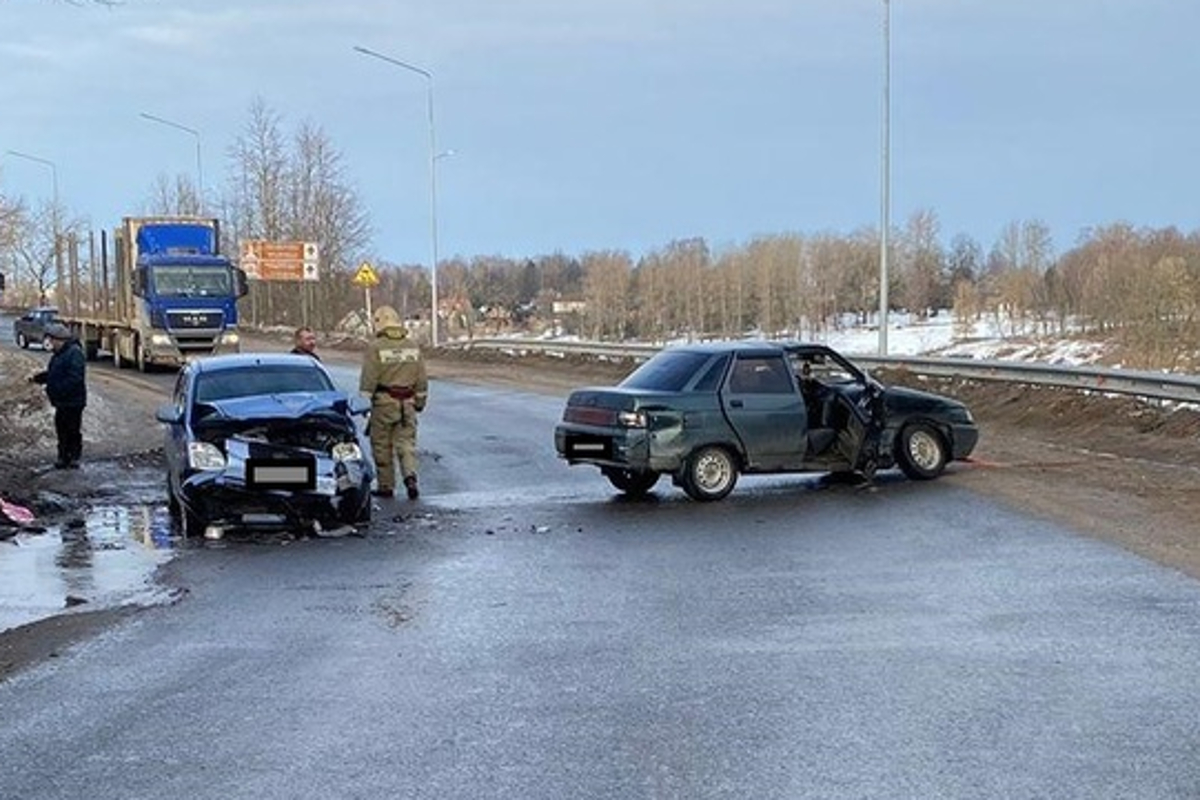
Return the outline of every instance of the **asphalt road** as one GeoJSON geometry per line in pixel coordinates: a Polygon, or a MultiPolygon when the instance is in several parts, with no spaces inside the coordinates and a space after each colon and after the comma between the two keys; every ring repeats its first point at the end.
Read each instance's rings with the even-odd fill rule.
{"type": "Polygon", "coordinates": [[[301,541],[287,546],[230,542],[180,554],[165,579],[188,590],[176,605],[149,609],[121,627],[0,684],[0,797],[5,798],[611,798],[1194,798],[1200,786],[1200,701],[1194,667],[1200,659],[1200,584],[1175,573],[956,487],[954,472],[931,484],[891,477],[867,493],[796,478],[747,479],[721,504],[696,504],[664,480],[647,502],[624,502],[592,469],[567,467],[554,459],[551,435],[562,401],[543,396],[438,382],[421,425],[423,499],[387,503],[367,538],[301,541]]]}

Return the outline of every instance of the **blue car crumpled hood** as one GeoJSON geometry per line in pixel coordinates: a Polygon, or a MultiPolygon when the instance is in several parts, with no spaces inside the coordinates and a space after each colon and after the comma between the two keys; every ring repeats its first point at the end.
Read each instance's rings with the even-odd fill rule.
{"type": "MultiPolygon", "coordinates": [[[[221,449],[227,459],[223,468],[196,472],[183,478],[181,488],[186,505],[212,523],[248,524],[246,515],[276,517],[275,522],[303,525],[313,518],[353,523],[361,519],[364,507],[369,520],[369,490],[375,475],[368,442],[351,409],[351,396],[341,391],[248,396],[200,403],[194,426],[198,435],[221,449]],[[247,484],[249,461],[279,459],[313,459],[315,485],[308,487],[257,487],[247,484]],[[360,457],[337,460],[330,449],[339,442],[358,444],[360,457]]],[[[253,524],[265,524],[263,518],[253,524]]]]}
{"type": "Polygon", "coordinates": [[[263,420],[298,419],[316,413],[332,413],[349,417],[349,396],[341,390],[324,392],[259,395],[208,402],[200,404],[213,410],[219,418],[229,420],[263,420]]]}

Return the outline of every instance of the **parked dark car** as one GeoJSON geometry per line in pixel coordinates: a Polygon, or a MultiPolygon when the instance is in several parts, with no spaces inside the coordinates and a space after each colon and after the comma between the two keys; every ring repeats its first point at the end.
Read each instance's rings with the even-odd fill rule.
{"type": "Polygon", "coordinates": [[[178,374],[170,403],[157,410],[156,418],[166,425],[165,444],[169,508],[188,537],[230,529],[265,528],[318,531],[371,520],[370,487],[375,474],[368,444],[356,417],[365,415],[371,406],[366,398],[338,390],[322,363],[308,356],[260,353],[216,356],[189,362],[178,374]]]}
{"type": "Polygon", "coordinates": [[[13,322],[14,340],[19,347],[26,349],[33,343],[37,343],[45,349],[50,349],[46,342],[45,330],[50,323],[58,321],[58,309],[51,307],[38,307],[27,311],[13,322]]]}
{"type": "Polygon", "coordinates": [[[952,399],[901,387],[885,387],[838,352],[824,345],[793,342],[722,342],[671,347],[656,354],[615,387],[584,387],[571,393],[554,437],[557,454],[569,463],[596,465],[618,490],[634,496],[648,493],[665,473],[694,500],[711,501],[723,498],[733,489],[740,474],[812,472],[857,473],[870,477],[876,470],[899,466],[910,479],[931,479],[941,474],[949,461],[969,457],[980,434],[966,405],[952,399]]]}

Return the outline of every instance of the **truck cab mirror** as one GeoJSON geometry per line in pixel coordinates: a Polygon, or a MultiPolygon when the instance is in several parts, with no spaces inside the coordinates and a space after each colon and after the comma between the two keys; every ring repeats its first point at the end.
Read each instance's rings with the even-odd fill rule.
{"type": "Polygon", "coordinates": [[[145,297],[148,293],[149,271],[144,267],[138,267],[136,270],[132,290],[132,294],[137,297],[145,297]]]}
{"type": "Polygon", "coordinates": [[[235,293],[238,298],[245,296],[249,290],[248,279],[245,270],[238,268],[234,268],[235,293]]]}

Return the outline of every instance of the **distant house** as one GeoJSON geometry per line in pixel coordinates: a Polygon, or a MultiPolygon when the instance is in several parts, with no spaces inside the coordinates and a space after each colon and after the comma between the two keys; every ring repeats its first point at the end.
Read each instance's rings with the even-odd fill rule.
{"type": "Polygon", "coordinates": [[[577,313],[582,313],[586,311],[587,303],[581,300],[555,300],[552,305],[552,310],[555,315],[577,313]]]}

